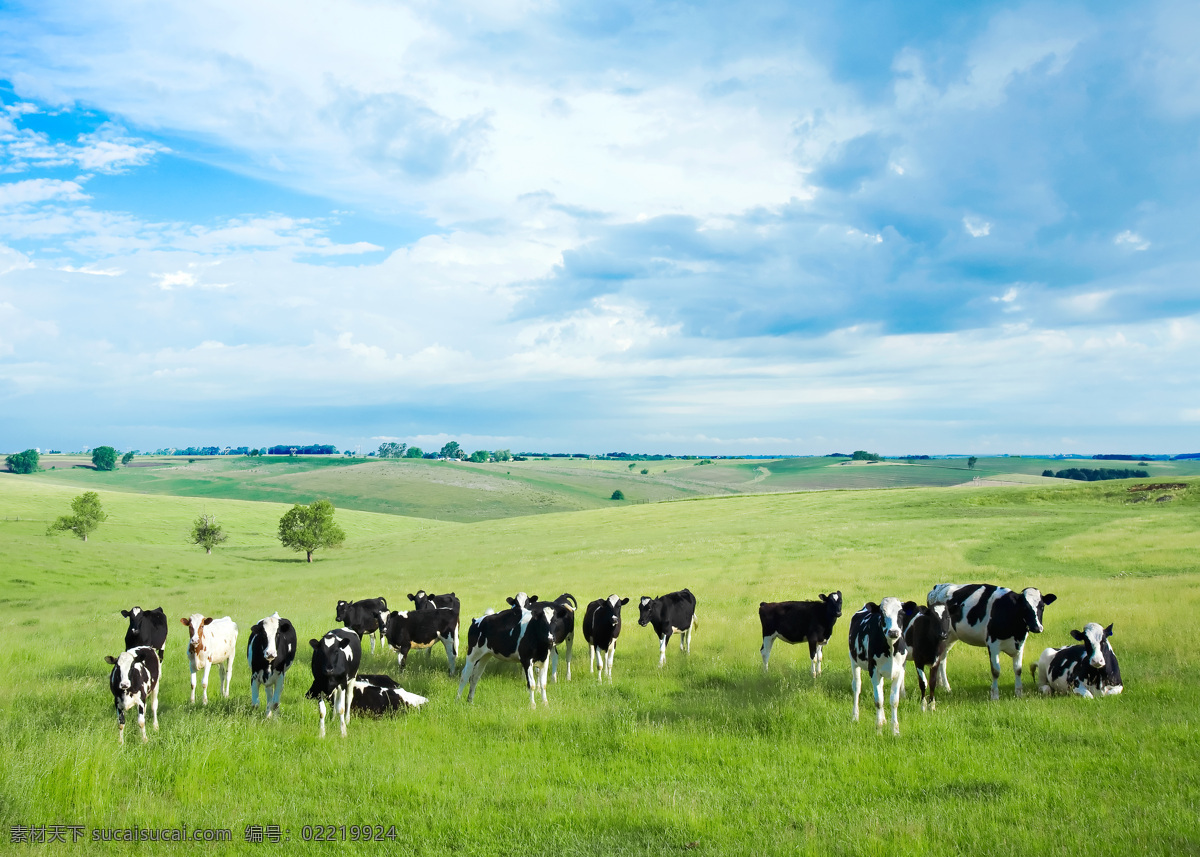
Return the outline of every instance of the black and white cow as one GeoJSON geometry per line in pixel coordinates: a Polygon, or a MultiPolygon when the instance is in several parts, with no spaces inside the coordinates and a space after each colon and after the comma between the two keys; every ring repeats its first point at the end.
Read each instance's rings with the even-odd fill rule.
{"type": "Polygon", "coordinates": [[[252,627],[247,648],[247,658],[250,670],[252,706],[257,708],[259,704],[259,687],[265,688],[266,696],[265,710],[267,719],[272,717],[274,711],[278,709],[284,686],[286,673],[292,664],[296,653],[298,640],[296,631],[291,622],[276,612],[261,620],[252,627]]]}
{"type": "Polygon", "coordinates": [[[547,664],[555,645],[553,626],[555,611],[553,607],[530,602],[520,594],[512,608],[497,613],[490,611],[482,617],[473,620],[468,630],[468,649],[457,695],[458,699],[469,682],[468,702],[472,702],[478,682],[491,658],[520,662],[525,675],[532,707],[536,708],[535,692],[539,684],[544,705],[548,705],[546,690],[548,674],[547,664]],[[535,678],[535,665],[540,674],[535,678]]]}
{"type": "MultiPolygon", "coordinates": [[[[452,610],[455,617],[454,640],[454,647],[457,652],[459,648],[459,621],[461,605],[459,600],[454,593],[438,594],[428,593],[423,590],[419,590],[415,593],[409,593],[407,598],[414,603],[413,610],[422,610],[443,609],[452,610]]],[[[427,660],[431,660],[433,646],[426,648],[427,660]]]]}
{"type": "Polygon", "coordinates": [[[858,720],[862,669],[867,669],[873,688],[876,710],[877,730],[882,731],[885,720],[883,683],[885,679],[890,680],[893,734],[899,735],[898,706],[903,686],[907,649],[903,635],[904,605],[896,597],[886,597],[880,603],[868,602],[851,617],[849,629],[849,650],[851,665],[853,705],[853,722],[858,720]]]}
{"type": "Polygon", "coordinates": [[[325,736],[326,699],[330,700],[339,719],[342,738],[346,736],[354,689],[352,682],[356,678],[361,661],[361,640],[357,632],[347,627],[330,630],[321,640],[311,639],[310,644],[313,650],[312,663],[313,682],[306,694],[307,698],[317,700],[320,717],[320,738],[325,736]]]}
{"type": "Polygon", "coordinates": [[[383,627],[388,606],[385,597],[352,601],[338,600],[335,619],[358,634],[361,642],[364,637],[370,637],[371,652],[375,653],[376,635],[382,645],[383,627]]]}
{"type": "MultiPolygon", "coordinates": [[[[990,584],[939,584],[928,593],[927,602],[930,607],[941,603],[947,607],[951,623],[950,647],[958,641],[989,649],[992,678],[991,699],[999,700],[1000,653],[1012,656],[1015,679],[1015,695],[1022,697],[1022,667],[1023,647],[1029,633],[1041,633],[1044,607],[1057,599],[1054,594],[1043,594],[1036,588],[1026,588],[1020,593],[990,584]]],[[[950,687],[946,676],[946,658],[943,658],[938,671],[938,683],[948,692],[950,687]]]]}
{"type": "Polygon", "coordinates": [[[907,618],[904,630],[905,641],[908,648],[907,661],[913,663],[917,671],[922,710],[930,709],[936,710],[935,688],[938,670],[950,646],[949,638],[951,627],[948,611],[945,605],[923,606],[908,600],[903,606],[907,618]],[[924,670],[930,668],[928,681],[924,670]]]}
{"type": "Polygon", "coordinates": [[[819,600],[811,601],[761,602],[759,608],[763,639],[761,650],[764,672],[767,671],[772,647],[775,640],[780,639],[789,644],[796,644],[806,640],[809,647],[813,678],[821,673],[823,658],[822,648],[830,640],[836,621],[842,615],[842,592],[836,591],[828,594],[819,594],[819,600]]]}
{"type": "Polygon", "coordinates": [[[125,636],[125,649],[129,650],[141,646],[149,646],[157,651],[161,663],[163,658],[169,623],[161,606],[152,610],[145,610],[135,605],[128,611],[122,610],[121,615],[129,620],[129,627],[125,636]]]}
{"type": "Polygon", "coordinates": [[[551,607],[554,611],[554,617],[551,623],[555,641],[555,645],[551,653],[551,677],[556,684],[559,657],[558,645],[565,643],[566,651],[566,679],[571,681],[571,665],[575,624],[574,614],[577,608],[577,600],[569,593],[564,593],[556,599],[548,602],[536,601],[535,607],[551,607]]]}
{"type": "Polygon", "coordinates": [[[589,603],[586,608],[583,623],[583,635],[590,649],[589,670],[595,671],[597,660],[599,664],[598,681],[602,681],[606,671],[611,684],[612,679],[611,673],[616,641],[621,631],[621,607],[629,603],[629,598],[620,599],[618,595],[614,594],[605,599],[598,599],[589,603]]]}
{"type": "Polygon", "coordinates": [[[454,676],[456,668],[459,617],[457,612],[450,609],[437,608],[426,610],[395,611],[387,613],[384,622],[384,638],[396,653],[399,669],[404,670],[408,654],[413,649],[430,649],[440,641],[443,645],[447,654],[449,675],[454,676]]]}
{"type": "Polygon", "coordinates": [[[114,700],[114,706],[118,715],[119,743],[124,744],[125,712],[135,706],[138,708],[138,720],[143,742],[147,741],[145,715],[148,700],[152,713],[154,730],[159,728],[157,716],[159,683],[161,666],[156,649],[149,646],[138,646],[124,652],[118,656],[106,656],[105,661],[113,666],[110,676],[110,687],[114,700]]]}
{"type": "Polygon", "coordinates": [[[237,625],[228,615],[217,620],[202,613],[195,613],[188,617],[181,617],[180,622],[189,628],[188,654],[191,692],[189,702],[194,704],[198,672],[202,671],[202,704],[207,706],[207,689],[211,667],[215,663],[219,667],[221,692],[225,698],[229,698],[233,664],[235,659],[237,638],[239,630],[237,625]]]}
{"type": "Polygon", "coordinates": [[[690,653],[690,644],[695,622],[696,598],[687,588],[655,598],[644,596],[640,599],[638,625],[643,626],[651,624],[660,641],[660,667],[665,665],[666,647],[672,633],[680,633],[680,650],[690,653]]]}
{"type": "Polygon", "coordinates": [[[353,690],[351,706],[352,710],[375,716],[379,716],[411,708],[418,708],[428,702],[427,698],[404,690],[395,680],[386,675],[372,674],[364,674],[356,677],[352,682],[353,690]]]}
{"type": "Polygon", "coordinates": [[[1108,641],[1113,632],[1113,625],[1103,628],[1097,623],[1088,623],[1082,631],[1072,629],[1071,636],[1083,644],[1057,648],[1046,648],[1035,665],[1031,669],[1035,684],[1043,694],[1060,693],[1075,693],[1085,698],[1120,694],[1124,690],[1117,658],[1108,641]]]}

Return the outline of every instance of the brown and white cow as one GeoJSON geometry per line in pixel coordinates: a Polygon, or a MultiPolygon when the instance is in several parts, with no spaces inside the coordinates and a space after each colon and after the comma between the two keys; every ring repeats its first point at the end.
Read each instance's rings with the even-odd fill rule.
{"type": "Polygon", "coordinates": [[[202,702],[207,705],[207,690],[210,668],[215,662],[220,669],[221,689],[223,696],[229,698],[232,667],[236,651],[238,627],[229,616],[214,619],[195,612],[189,617],[181,617],[180,622],[189,628],[188,653],[191,691],[189,702],[194,704],[198,670],[203,670],[202,687],[202,702]]]}

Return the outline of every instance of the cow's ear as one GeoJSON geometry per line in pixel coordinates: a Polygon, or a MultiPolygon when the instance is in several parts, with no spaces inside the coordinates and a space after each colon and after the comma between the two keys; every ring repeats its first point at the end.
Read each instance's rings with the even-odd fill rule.
{"type": "Polygon", "coordinates": [[[1048,594],[1044,594],[1042,598],[1044,604],[1049,604],[1054,602],[1058,597],[1054,594],[1050,593],[1048,594]]]}
{"type": "Polygon", "coordinates": [[[281,619],[279,622],[278,627],[281,632],[285,632],[293,629],[293,627],[289,620],[285,619],[281,619]]]}
{"type": "Polygon", "coordinates": [[[180,617],[180,623],[186,626],[190,626],[190,617],[180,617]]]}
{"type": "Polygon", "coordinates": [[[416,599],[415,595],[411,593],[410,592],[407,596],[408,600],[412,601],[415,603],[416,599]]]}
{"type": "Polygon", "coordinates": [[[129,618],[131,615],[130,611],[125,610],[121,610],[121,615],[126,618],[129,618]]]}
{"type": "Polygon", "coordinates": [[[1082,641],[1086,638],[1082,631],[1076,630],[1071,630],[1070,634],[1072,638],[1078,641],[1082,641]]]}
{"type": "Polygon", "coordinates": [[[622,605],[627,605],[630,599],[627,597],[623,599],[621,599],[619,603],[622,605]]]}
{"type": "Polygon", "coordinates": [[[319,645],[319,641],[316,639],[310,639],[309,643],[312,648],[316,649],[319,645]]]}
{"type": "Polygon", "coordinates": [[[537,595],[532,595],[527,598],[527,603],[535,603],[539,600],[537,595]]]}
{"type": "Polygon", "coordinates": [[[213,618],[211,617],[206,617],[203,621],[203,625],[208,625],[213,622],[213,618]]]}
{"type": "Polygon", "coordinates": [[[111,665],[116,665],[117,661],[116,657],[110,655],[105,657],[105,662],[111,665]]]}
{"type": "Polygon", "coordinates": [[[820,592],[819,597],[821,601],[826,602],[830,600],[830,596],[826,594],[821,593],[820,592]]]}
{"type": "Polygon", "coordinates": [[[507,603],[512,606],[516,606],[516,603],[514,598],[513,597],[509,597],[505,599],[507,603]]]}
{"type": "Polygon", "coordinates": [[[1104,636],[1106,638],[1113,636],[1113,626],[1111,623],[1106,629],[1105,627],[1104,636]]]}
{"type": "Polygon", "coordinates": [[[917,603],[913,601],[907,601],[902,604],[902,609],[905,616],[911,618],[917,614],[919,607],[917,603]]]}
{"type": "Polygon", "coordinates": [[[862,609],[870,613],[879,613],[880,609],[879,604],[872,602],[867,602],[862,609]]]}

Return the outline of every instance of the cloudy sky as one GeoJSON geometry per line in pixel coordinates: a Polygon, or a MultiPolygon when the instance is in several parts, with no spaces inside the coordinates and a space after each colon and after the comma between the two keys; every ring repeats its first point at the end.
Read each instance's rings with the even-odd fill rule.
{"type": "Polygon", "coordinates": [[[1200,13],[1194,3],[579,3],[525,0],[161,3],[39,0],[0,8],[0,448],[325,443],[368,451],[383,441],[574,452],[823,453],[861,448],[900,453],[1183,452],[1200,451],[1200,13]]]}

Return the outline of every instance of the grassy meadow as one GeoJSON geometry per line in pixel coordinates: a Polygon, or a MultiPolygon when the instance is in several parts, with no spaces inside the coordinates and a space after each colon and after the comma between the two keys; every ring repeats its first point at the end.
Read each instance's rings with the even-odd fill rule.
{"type": "MultiPolygon", "coordinates": [[[[0,475],[0,814],[4,824],[232,828],[232,845],[109,845],[111,853],[253,852],[465,854],[974,854],[1195,853],[1200,850],[1200,651],[1195,642],[1200,598],[1200,478],[1180,490],[1129,492],[1138,481],[974,489],[920,488],[736,496],[457,521],[338,508],[347,543],[309,563],[279,546],[274,531],[286,505],[268,502],[247,479],[244,499],[174,495],[133,481],[159,477],[147,472],[0,475]],[[472,706],[458,700],[441,651],[412,655],[401,684],[431,699],[425,709],[392,719],[352,719],[348,738],[318,739],[316,706],[301,697],[310,680],[307,640],[333,627],[335,601],[383,595],[397,608],[418,587],[459,593],[465,622],[519,590],[550,598],[568,590],[583,603],[615,592],[630,598],[610,684],[597,687],[579,634],[572,681],[549,686],[550,707],[530,711],[523,679],[512,665],[489,666],[472,706]],[[999,703],[987,700],[990,677],[985,650],[956,646],[948,666],[954,692],[922,714],[911,669],[899,737],[876,733],[868,688],[860,723],[851,723],[846,636],[850,612],[890,594],[921,601],[932,584],[945,581],[1035,585],[1060,597],[1046,612],[1046,632],[1027,644],[1026,663],[1088,621],[1113,623],[1126,692],[1110,699],[1014,697],[1006,658],[999,703]],[[294,620],[302,645],[275,722],[251,712],[245,657],[235,662],[232,698],[220,699],[214,668],[208,708],[189,706],[182,615],[196,611],[237,620],[243,652],[252,623],[275,610],[294,620]],[[134,724],[120,748],[103,657],[123,649],[123,608],[164,606],[170,620],[157,732],[142,746],[134,724]],[[814,682],[804,648],[776,644],[769,674],[761,672],[758,602],[811,597],[841,589],[847,606],[814,682]],[[691,656],[672,645],[660,671],[653,632],[636,624],[636,598],[686,586],[699,598],[691,656]],[[88,542],[43,533],[83,488],[97,488],[110,517],[88,542]],[[397,843],[303,843],[305,824],[395,824],[397,843]],[[201,510],[216,514],[231,536],[211,557],[186,542],[190,523],[201,510]],[[291,837],[287,846],[245,844],[246,824],[278,824],[291,837]]],[[[395,657],[366,648],[363,671],[396,673],[395,657]]],[[[742,463],[691,469],[750,478],[742,463]]]]}

